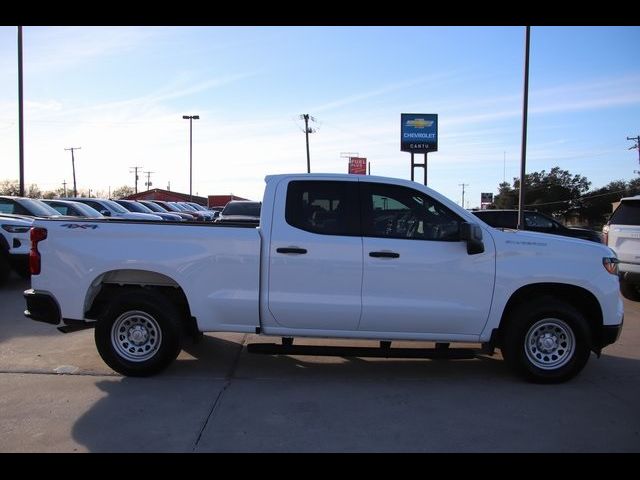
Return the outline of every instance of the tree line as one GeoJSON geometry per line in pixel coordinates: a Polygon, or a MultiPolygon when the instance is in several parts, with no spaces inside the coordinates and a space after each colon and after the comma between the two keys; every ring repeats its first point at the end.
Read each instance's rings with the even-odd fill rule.
{"type": "MultiPolygon", "coordinates": [[[[538,211],[565,220],[572,216],[579,223],[590,227],[599,228],[606,223],[612,211],[612,203],[620,200],[621,198],[640,194],[640,178],[636,178],[629,181],[621,180],[613,181],[602,187],[590,191],[591,183],[587,178],[556,166],[548,172],[544,170],[525,175],[525,209],[538,211]]],[[[519,178],[514,178],[512,184],[505,182],[500,183],[498,187],[498,193],[494,198],[494,202],[487,208],[504,209],[511,209],[518,208],[520,189],[520,182],[519,178]]]]}
{"type": "MultiPolygon", "coordinates": [[[[65,189],[61,187],[57,189],[44,191],[39,188],[37,184],[25,185],[25,196],[30,198],[49,199],[73,196],[73,189],[67,187],[65,195],[65,189]]],[[[78,197],[83,197],[106,198],[119,199],[130,195],[134,193],[134,189],[129,186],[125,185],[111,191],[110,197],[108,191],[100,190],[94,190],[80,189],[77,191],[78,197]]],[[[15,196],[20,196],[19,180],[4,180],[0,182],[0,195],[15,196]]]]}

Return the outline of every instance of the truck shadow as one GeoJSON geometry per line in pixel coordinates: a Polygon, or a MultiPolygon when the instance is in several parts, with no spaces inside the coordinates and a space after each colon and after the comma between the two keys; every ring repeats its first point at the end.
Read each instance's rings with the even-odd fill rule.
{"type": "MultiPolygon", "coordinates": [[[[95,385],[100,391],[99,398],[77,419],[72,430],[73,439],[93,452],[188,452],[203,448],[208,448],[206,439],[219,435],[217,424],[221,423],[235,435],[264,435],[275,411],[282,422],[294,421],[287,432],[307,440],[303,450],[332,450],[339,447],[314,443],[312,432],[306,433],[304,421],[314,423],[327,418],[338,430],[345,426],[371,429],[373,435],[379,435],[379,423],[390,422],[384,416],[391,411],[414,417],[416,424],[428,425],[432,420],[450,415],[457,421],[484,424],[488,411],[500,415],[505,408],[513,416],[514,430],[519,420],[534,418],[533,412],[550,407],[545,402],[574,404],[594,389],[612,382],[620,383],[620,376],[640,378],[640,360],[604,355],[599,361],[593,356],[583,373],[572,381],[561,385],[536,385],[527,383],[512,375],[501,360],[500,355],[463,360],[442,360],[324,357],[249,354],[243,343],[206,335],[199,344],[185,345],[185,354],[163,373],[149,378],[130,378],[96,379],[95,385]],[[435,409],[424,408],[423,399],[439,403],[435,409]],[[482,407],[474,409],[472,399],[484,398],[482,407]]],[[[626,386],[628,398],[635,398],[640,391],[636,381],[626,386]]],[[[263,448],[246,446],[247,450],[273,451],[274,446],[265,444],[263,448]]],[[[236,439],[234,450],[246,450],[236,439]]],[[[629,415],[623,411],[617,415],[629,415]]]]}

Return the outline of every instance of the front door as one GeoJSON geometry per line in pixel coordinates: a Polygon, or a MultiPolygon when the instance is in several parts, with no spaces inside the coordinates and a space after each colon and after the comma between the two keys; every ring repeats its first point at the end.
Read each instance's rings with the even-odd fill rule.
{"type": "Polygon", "coordinates": [[[485,238],[485,253],[471,255],[467,254],[466,243],[459,239],[460,225],[464,220],[441,203],[419,191],[403,186],[362,181],[361,186],[364,274],[363,279],[363,311],[359,327],[360,331],[476,335],[481,332],[487,320],[491,303],[494,283],[495,261],[494,248],[490,239],[485,238]]]}

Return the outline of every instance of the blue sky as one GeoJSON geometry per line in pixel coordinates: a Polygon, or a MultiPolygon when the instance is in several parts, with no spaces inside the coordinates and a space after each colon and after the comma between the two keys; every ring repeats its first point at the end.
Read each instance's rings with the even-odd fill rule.
{"type": "MultiPolygon", "coordinates": [[[[407,112],[439,114],[439,151],[429,155],[429,186],[461,203],[461,183],[466,183],[465,206],[478,206],[481,192],[496,192],[500,181],[519,176],[523,74],[524,27],[28,27],[24,27],[25,155],[25,181],[50,190],[72,182],[70,155],[64,148],[81,146],[75,157],[78,187],[105,191],[133,183],[132,165],[152,172],[153,187],[189,191],[189,123],[181,115],[201,115],[193,125],[193,192],[200,195],[229,193],[260,200],[266,174],[306,171],[305,139],[299,114],[309,113],[319,120],[310,139],[312,172],[347,172],[342,152],[356,152],[370,160],[373,174],[410,179],[409,154],[400,151],[400,113],[407,112]]],[[[527,172],[552,169],[554,165],[588,177],[594,189],[614,180],[635,178],[639,156],[626,137],[640,135],[640,65],[637,61],[640,27],[533,27],[531,37],[529,117],[527,172]]],[[[17,27],[0,26],[0,179],[18,179],[17,80],[17,27]]]]}

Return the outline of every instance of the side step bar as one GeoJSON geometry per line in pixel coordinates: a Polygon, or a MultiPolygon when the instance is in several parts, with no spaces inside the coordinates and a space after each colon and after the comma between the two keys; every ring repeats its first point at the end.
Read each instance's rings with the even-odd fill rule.
{"type": "Polygon", "coordinates": [[[391,348],[385,344],[380,347],[330,346],[302,345],[293,345],[270,343],[251,343],[246,346],[249,353],[280,355],[301,355],[324,356],[353,357],[411,358],[450,359],[467,359],[474,358],[478,355],[487,353],[485,349],[469,348],[444,348],[436,346],[435,348],[391,348]]]}

